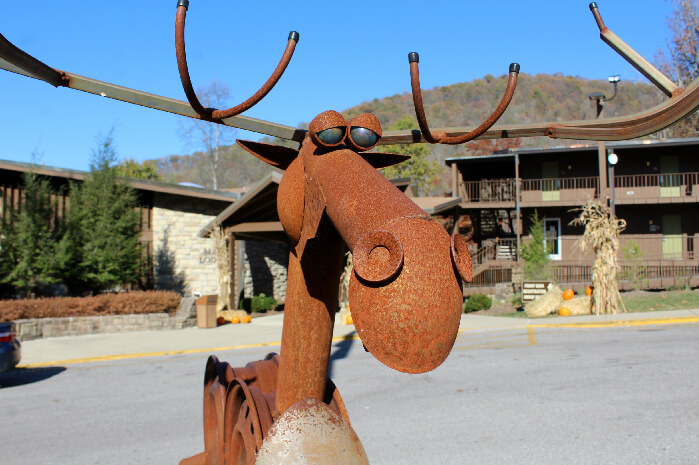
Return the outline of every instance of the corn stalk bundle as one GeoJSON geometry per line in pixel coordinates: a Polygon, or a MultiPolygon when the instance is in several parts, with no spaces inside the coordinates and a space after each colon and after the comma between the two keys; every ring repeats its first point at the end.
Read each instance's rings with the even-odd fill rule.
{"type": "Polygon", "coordinates": [[[217,311],[223,310],[229,306],[230,298],[230,293],[231,271],[230,266],[227,239],[221,227],[213,229],[212,236],[214,244],[218,274],[218,280],[219,288],[217,304],[217,311]]]}
{"type": "Polygon", "coordinates": [[[343,308],[349,305],[349,286],[350,278],[353,268],[353,258],[352,253],[348,251],[345,256],[346,258],[346,263],[342,274],[340,279],[339,292],[338,300],[341,308],[343,308]]]}
{"type": "Polygon", "coordinates": [[[626,227],[626,221],[613,216],[609,207],[593,201],[589,201],[580,210],[579,216],[570,223],[574,225],[584,225],[585,229],[580,246],[582,250],[591,247],[596,257],[592,269],[593,292],[590,304],[592,313],[599,315],[605,313],[619,313],[618,303],[621,299],[618,288],[617,274],[620,269],[618,262],[619,235],[626,227]]]}

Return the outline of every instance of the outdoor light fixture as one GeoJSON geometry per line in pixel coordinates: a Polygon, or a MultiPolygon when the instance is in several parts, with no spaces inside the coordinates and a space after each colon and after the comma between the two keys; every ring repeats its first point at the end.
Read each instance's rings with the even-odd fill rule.
{"type": "Polygon", "coordinates": [[[618,161],[618,157],[614,152],[610,152],[608,155],[607,159],[610,165],[615,166],[618,161]]]}
{"type": "Polygon", "coordinates": [[[610,76],[608,77],[608,81],[611,83],[618,83],[620,80],[620,75],[613,75],[615,76],[610,76]]]}

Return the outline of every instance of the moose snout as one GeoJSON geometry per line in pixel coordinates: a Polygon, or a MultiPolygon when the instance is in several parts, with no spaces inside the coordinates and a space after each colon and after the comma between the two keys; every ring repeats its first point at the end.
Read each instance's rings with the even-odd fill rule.
{"type": "Polygon", "coordinates": [[[353,253],[354,271],[350,279],[349,299],[355,327],[366,348],[384,364],[403,372],[418,373],[434,369],[446,359],[453,345],[459,326],[463,296],[461,286],[461,278],[470,279],[470,257],[461,236],[450,237],[444,228],[431,218],[356,153],[350,150],[339,150],[314,160],[313,169],[306,173],[322,191],[326,212],[335,227],[353,253]]]}

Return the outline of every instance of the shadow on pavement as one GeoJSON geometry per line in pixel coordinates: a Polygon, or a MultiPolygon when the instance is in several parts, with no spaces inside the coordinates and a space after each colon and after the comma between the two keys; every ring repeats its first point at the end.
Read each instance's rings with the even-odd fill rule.
{"type": "Polygon", "coordinates": [[[0,388],[13,387],[28,384],[45,380],[54,376],[66,370],[66,367],[39,367],[35,368],[16,368],[0,374],[0,388]]]}
{"type": "Polygon", "coordinates": [[[355,336],[357,332],[352,332],[354,333],[348,335],[347,338],[338,342],[333,345],[334,350],[330,356],[330,361],[328,371],[328,377],[332,379],[333,373],[333,365],[335,360],[339,360],[345,358],[348,354],[350,349],[354,342],[353,336],[355,336]]]}

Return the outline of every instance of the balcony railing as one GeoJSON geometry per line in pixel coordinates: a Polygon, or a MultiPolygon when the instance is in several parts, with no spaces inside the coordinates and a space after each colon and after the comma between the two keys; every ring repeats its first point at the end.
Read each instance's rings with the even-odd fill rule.
{"type": "MultiPolygon", "coordinates": [[[[630,175],[615,176],[614,182],[617,200],[621,203],[634,199],[643,200],[693,196],[699,198],[699,172],[681,173],[630,175]]],[[[599,198],[600,194],[599,178],[595,176],[585,177],[526,179],[520,179],[520,202],[529,203],[562,202],[576,202],[590,198],[599,198]]],[[[460,182],[459,193],[464,202],[487,203],[515,202],[516,182],[514,178],[460,182]]]]}

